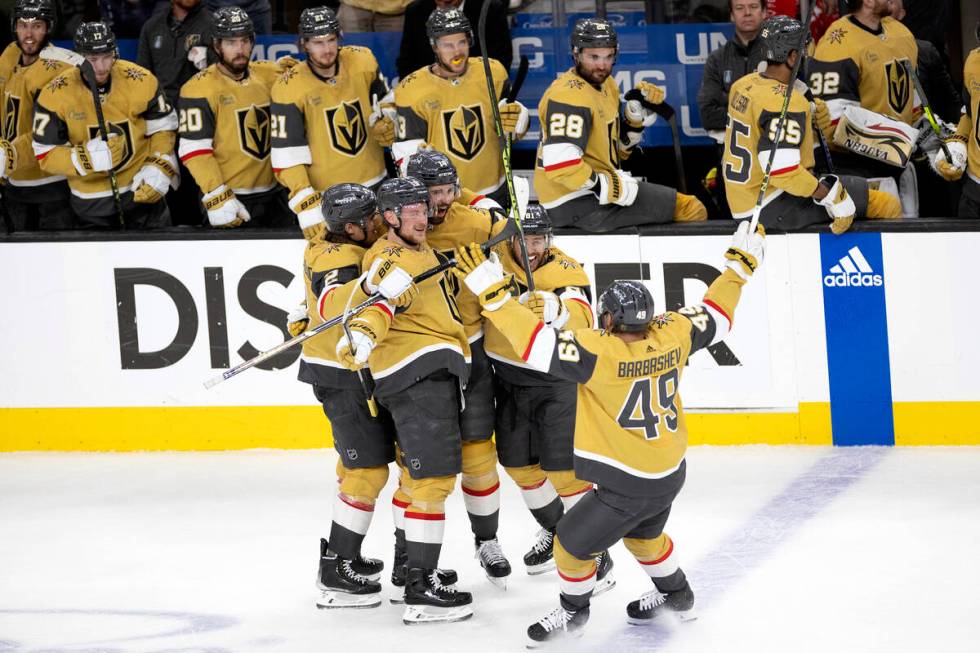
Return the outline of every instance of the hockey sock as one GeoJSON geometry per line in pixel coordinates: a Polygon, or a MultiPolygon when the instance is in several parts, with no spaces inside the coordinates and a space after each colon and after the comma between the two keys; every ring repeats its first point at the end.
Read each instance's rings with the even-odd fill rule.
{"type": "Polygon", "coordinates": [[[333,519],[329,540],[331,550],[335,552],[341,557],[349,559],[356,559],[360,554],[360,548],[371,522],[374,511],[374,502],[361,497],[349,497],[342,493],[338,493],[334,502],[333,519]]]}
{"type": "Polygon", "coordinates": [[[471,525],[472,532],[478,540],[494,539],[498,528],[500,499],[499,488],[499,478],[496,468],[497,461],[495,447],[492,440],[462,442],[462,486],[464,501],[471,525]]]}
{"type": "Polygon", "coordinates": [[[560,497],[563,504],[565,513],[569,512],[593,487],[590,482],[580,480],[575,477],[574,471],[570,470],[552,471],[550,470],[545,472],[560,497]]]}
{"type": "Polygon", "coordinates": [[[563,548],[557,536],[554,541],[554,557],[557,567],[560,582],[561,604],[567,610],[573,611],[588,607],[596,582],[597,567],[594,556],[584,561],[575,557],[563,548]]]}
{"type": "Polygon", "coordinates": [[[405,526],[406,548],[408,557],[407,568],[437,569],[444,534],[445,516],[443,512],[417,512],[413,510],[414,506],[405,511],[405,526]]]}
{"type": "Polygon", "coordinates": [[[656,538],[647,539],[631,538],[624,538],[623,542],[626,547],[634,556],[660,592],[670,592],[682,588],[686,582],[685,573],[678,567],[672,541],[667,534],[663,533],[656,538]]]}
{"type": "Polygon", "coordinates": [[[592,490],[592,486],[590,484],[586,489],[567,495],[561,494],[560,497],[563,504],[565,513],[569,512],[586,494],[592,490]]]}
{"type": "Polygon", "coordinates": [[[537,464],[523,467],[505,467],[506,472],[517,484],[521,491],[522,498],[534,518],[543,528],[553,531],[564,512],[564,507],[554,487],[545,474],[537,464]]]}

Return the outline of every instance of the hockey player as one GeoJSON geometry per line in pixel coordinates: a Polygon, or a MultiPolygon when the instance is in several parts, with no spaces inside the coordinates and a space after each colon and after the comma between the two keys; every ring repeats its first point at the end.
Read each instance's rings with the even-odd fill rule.
{"type": "Polygon", "coordinates": [[[221,7],[214,14],[212,46],[219,61],[197,74],[181,88],[178,104],[180,138],[178,148],[180,159],[191,172],[203,194],[202,202],[211,226],[230,228],[249,223],[253,226],[288,227],[294,223],[282,187],[277,183],[270,164],[270,91],[281,69],[269,62],[250,62],[255,36],[255,29],[247,13],[239,7],[221,7]]]}
{"type": "MultiPolygon", "coordinates": [[[[497,538],[500,501],[499,478],[496,466],[497,457],[493,441],[494,405],[492,370],[484,348],[483,321],[478,303],[472,293],[462,292],[459,278],[448,277],[461,321],[471,350],[470,374],[463,392],[464,409],[460,413],[460,431],[462,439],[462,489],[480,563],[492,583],[505,588],[511,569],[497,538]]],[[[483,242],[489,239],[491,230],[491,216],[486,212],[472,208],[460,202],[460,182],[455,167],[445,154],[432,150],[421,150],[413,154],[408,164],[408,176],[421,180],[428,188],[431,216],[427,243],[436,250],[451,255],[456,247],[473,242],[483,242]]]]}
{"type": "MultiPolygon", "coordinates": [[[[445,500],[454,487],[456,475],[461,472],[460,387],[468,377],[469,346],[454,298],[448,274],[442,273],[418,284],[418,296],[407,306],[395,312],[382,305],[368,308],[350,321],[351,338],[341,336],[336,349],[340,362],[350,369],[358,369],[369,363],[378,400],[390,411],[396,427],[398,445],[412,479],[411,502],[404,515],[408,567],[403,620],[406,624],[436,621],[458,621],[472,616],[470,594],[445,585],[437,570],[445,523],[445,500]]],[[[415,276],[445,260],[426,243],[430,216],[428,189],[421,181],[410,177],[386,180],[378,191],[378,206],[389,231],[368,250],[362,265],[383,271],[395,265],[415,276]]]]}
{"type": "Polygon", "coordinates": [[[118,59],[115,37],[104,22],[81,23],[75,34],[75,50],[92,64],[107,129],[111,134],[106,142],[100,136],[92,94],[78,67],[70,69],[51,80],[40,93],[35,106],[33,148],[42,170],[45,174],[66,176],[72,193],[71,205],[81,226],[100,228],[119,226],[108,170],[115,170],[127,228],[151,228],[169,226],[170,218],[164,196],[177,181],[176,158],[173,153],[178,123],[176,114],[167,102],[155,77],[147,70],[135,64],[118,59]]]}
{"type": "MultiPolygon", "coordinates": [[[[462,186],[489,197],[503,206],[509,206],[499,143],[488,97],[486,76],[481,58],[468,56],[474,37],[469,20],[460,9],[433,11],[426,24],[427,34],[437,60],[433,65],[418,70],[401,80],[394,93],[398,120],[396,140],[391,150],[396,163],[403,172],[411,156],[423,145],[447,154],[457,171],[462,186]]],[[[521,139],[528,129],[529,113],[521,103],[499,100],[502,129],[516,139],[521,139]]],[[[490,59],[490,69],[497,95],[503,99],[509,88],[507,72],[498,61],[490,59]]]]}
{"type": "MultiPolygon", "coordinates": [[[[699,221],[707,219],[707,210],[698,199],[664,186],[639,181],[620,168],[620,164],[641,140],[643,128],[653,123],[654,115],[637,100],[628,101],[621,114],[619,89],[611,73],[618,53],[618,37],[612,25],[604,19],[579,19],[571,33],[571,48],[575,66],[559,76],[546,90],[538,106],[542,129],[535,165],[534,185],[539,199],[557,227],[573,227],[592,232],[607,232],[621,227],[653,223],[699,221]]],[[[648,104],[660,104],[664,98],[664,89],[642,81],[638,86],[648,104]]]]}
{"type": "MultiPolygon", "coordinates": [[[[781,132],[772,163],[770,181],[760,215],[760,222],[766,227],[795,230],[814,224],[829,223],[834,234],[841,234],[849,228],[855,217],[896,218],[901,216],[901,205],[891,193],[870,189],[867,180],[859,177],[828,175],[817,178],[811,171],[814,166],[814,138],[810,103],[803,97],[807,86],[797,81],[792,93],[784,127],[780,130],[780,114],[802,37],[803,27],[797,20],[784,16],[775,16],[765,21],[760,36],[768,63],[765,72],[756,72],[740,79],[732,86],[729,96],[729,121],[726,133],[722,166],[726,184],[728,204],[735,219],[750,219],[756,203],[773,142],[781,132]]],[[[832,129],[825,109],[817,114],[824,130],[832,129]]]]}
{"type": "Polygon", "coordinates": [[[343,182],[356,182],[375,190],[386,175],[383,147],[390,144],[394,134],[394,123],[381,111],[380,104],[389,91],[374,55],[368,49],[355,46],[339,46],[342,33],[334,12],[324,6],[303,10],[299,21],[300,43],[307,56],[306,62],[292,67],[283,73],[272,88],[271,160],[276,177],[289,191],[289,205],[304,230],[321,221],[320,192],[328,186],[343,182]]]}
{"type": "Polygon", "coordinates": [[[2,129],[0,144],[0,176],[8,180],[3,192],[3,202],[14,229],[71,229],[74,219],[68,202],[69,192],[64,176],[46,174],[41,171],[32,149],[32,123],[35,99],[45,84],[81,59],[78,55],[50,44],[48,35],[55,29],[55,11],[51,0],[17,0],[14,4],[11,23],[14,40],[0,56],[0,86],[3,90],[2,129]]]}
{"type": "Polygon", "coordinates": [[[537,315],[511,297],[512,277],[505,277],[500,264],[484,258],[479,247],[458,250],[457,261],[467,287],[479,297],[485,318],[501,331],[528,367],[578,383],[574,460],[576,477],[597,483],[597,490],[586,495],[559,523],[554,545],[561,590],[559,607],[528,628],[528,644],[533,647],[574,633],[588,622],[590,600],[596,580],[596,554],[621,539],[654,583],[654,588],[626,606],[629,621],[639,624],[650,624],[658,612],[671,611],[689,615],[695,598],[682,570],[678,567],[671,540],[663,531],[673,501],[685,480],[687,432],[679,391],[680,377],[689,355],[722,339],[729,331],[742,288],[763,258],[764,242],[761,232],[750,236],[747,222],[740,225],[726,254],[725,270],[710,286],[701,304],[654,316],[653,296],[640,281],[615,281],[598,300],[597,315],[602,331],[584,329],[559,331],[545,326],[537,315]]]}

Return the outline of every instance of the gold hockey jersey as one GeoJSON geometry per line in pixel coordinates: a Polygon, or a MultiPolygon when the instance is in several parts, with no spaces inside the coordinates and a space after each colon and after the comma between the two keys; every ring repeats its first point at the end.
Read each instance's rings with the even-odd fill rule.
{"type": "Polygon", "coordinates": [[[335,77],[326,80],[316,75],[307,63],[298,64],[283,72],[272,87],[271,163],[279,180],[290,189],[290,195],[307,186],[319,191],[338,183],[349,182],[370,186],[377,184],[386,177],[383,148],[372,139],[368,124],[374,95],[379,101],[389,92],[372,51],[358,46],[342,46],[338,54],[338,69],[335,77]]]}
{"type": "Polygon", "coordinates": [[[980,184],[980,48],[973,50],[968,56],[964,66],[964,88],[968,99],[966,107],[966,113],[961,116],[956,135],[966,139],[968,160],[967,173],[974,182],[980,184]]]}
{"type": "MultiPolygon", "coordinates": [[[[93,172],[80,177],[71,160],[71,148],[98,137],[99,131],[92,94],[82,78],[79,68],[70,68],[50,81],[42,90],[36,102],[33,126],[33,150],[43,172],[67,176],[72,195],[72,209],[79,215],[103,216],[113,215],[115,211],[109,176],[106,172],[93,172]]],[[[123,197],[124,206],[132,204],[131,182],[147,156],[155,152],[172,154],[178,125],[176,114],[167,101],[156,78],[148,70],[128,61],[117,60],[113,65],[108,86],[101,95],[103,113],[107,129],[125,138],[125,152],[122,160],[115,169],[119,190],[123,197]]]]}
{"type": "Polygon", "coordinates": [[[556,331],[545,327],[531,312],[513,299],[496,311],[484,311],[484,317],[504,335],[525,362],[533,368],[579,384],[574,442],[574,466],[576,477],[630,495],[655,495],[663,492],[665,483],[676,483],[675,473],[682,468],[687,445],[687,430],[678,386],[689,354],[721,340],[728,333],[744,280],[728,269],[711,284],[701,304],[656,316],[643,339],[628,343],[615,335],[590,329],[556,331]]]}
{"type": "MultiPolygon", "coordinates": [[[[383,305],[376,305],[365,310],[380,313],[388,326],[387,332],[380,338],[368,361],[376,386],[376,395],[380,397],[392,395],[414,384],[416,380],[439,370],[446,370],[465,383],[469,376],[470,349],[452,290],[448,273],[440,273],[417,285],[419,292],[409,306],[391,315],[383,305]]],[[[426,244],[418,251],[398,245],[382,237],[366,253],[362,265],[367,270],[376,258],[390,261],[414,277],[440,264],[446,259],[426,244]]]]}
{"type": "Polygon", "coordinates": [[[178,108],[180,141],[178,147],[179,157],[191,172],[203,192],[208,193],[224,183],[237,194],[261,193],[270,190],[277,185],[270,163],[270,111],[271,89],[280,71],[273,62],[251,62],[245,77],[237,81],[219,71],[218,64],[213,64],[193,77],[181,87],[178,108]]]}
{"type": "MultiPolygon", "coordinates": [[[[779,130],[779,119],[787,88],[783,83],[756,72],[741,78],[734,83],[729,92],[728,121],[725,137],[722,165],[728,204],[734,218],[739,219],[750,217],[758,197],[772,145],[779,130]]],[[[797,87],[792,94],[784,128],[773,158],[770,182],[763,203],[763,207],[785,192],[804,197],[812,195],[819,182],[810,171],[814,165],[812,122],[809,103],[803,97],[804,85],[797,81],[797,87]]]]}
{"type": "Polygon", "coordinates": [[[813,59],[808,62],[808,82],[815,96],[824,99],[834,121],[838,120],[846,103],[858,103],[864,108],[910,124],[918,117],[914,107],[915,89],[904,64],[909,64],[916,69],[918,48],[911,32],[898,21],[888,17],[882,19],[880,29],[875,33],[849,14],[837,20],[830,25],[816,47],[813,59]]]}
{"type": "Polygon", "coordinates": [[[571,68],[559,76],[547,89],[539,102],[538,111],[542,130],[535,163],[534,186],[540,202],[545,208],[552,208],[575,198],[593,193],[596,172],[609,172],[620,167],[619,137],[620,129],[620,98],[619,89],[612,76],[608,77],[598,89],[579,76],[575,69],[571,68]]]}
{"type": "MultiPolygon", "coordinates": [[[[488,97],[486,77],[481,57],[470,57],[466,72],[457,79],[451,80],[436,75],[427,67],[417,70],[400,81],[394,92],[397,115],[396,138],[391,150],[397,164],[416,151],[421,143],[446,154],[456,167],[461,185],[485,195],[499,189],[504,180],[500,148],[488,97]]],[[[507,72],[498,61],[490,59],[491,74],[498,97],[504,97],[509,86],[507,72]]]]}

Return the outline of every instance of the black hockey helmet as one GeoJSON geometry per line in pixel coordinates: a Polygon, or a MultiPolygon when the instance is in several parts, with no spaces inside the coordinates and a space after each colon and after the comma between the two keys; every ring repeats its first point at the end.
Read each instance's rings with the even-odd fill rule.
{"type": "Polygon", "coordinates": [[[453,163],[444,153],[429,149],[420,149],[410,157],[407,167],[407,176],[419,179],[428,187],[449,184],[459,187],[459,179],[457,171],[453,163]]]}
{"type": "Polygon", "coordinates": [[[432,12],[426,22],[426,31],[430,44],[434,48],[438,38],[459,33],[465,33],[472,47],[474,40],[473,31],[470,21],[461,10],[454,8],[446,10],[436,10],[432,12]]]}
{"type": "Polygon", "coordinates": [[[255,31],[254,24],[246,12],[240,6],[226,6],[215,9],[213,16],[212,37],[216,39],[243,37],[255,37],[255,31]]]}
{"type": "Polygon", "coordinates": [[[355,183],[341,183],[330,187],[322,194],[321,210],[330,233],[339,234],[345,233],[345,224],[354,224],[366,230],[368,224],[377,211],[377,199],[373,191],[366,187],[355,183]]]}
{"type": "Polygon", "coordinates": [[[47,25],[49,34],[54,31],[56,23],[56,15],[53,3],[53,0],[15,0],[14,6],[11,16],[11,28],[12,32],[16,32],[16,24],[19,19],[37,20],[44,20],[47,25]]]}
{"type": "Polygon", "coordinates": [[[539,204],[529,204],[521,221],[522,232],[527,235],[546,235],[551,236],[553,232],[553,224],[545,208],[539,204]]]}
{"type": "Polygon", "coordinates": [[[765,20],[762,24],[760,34],[766,59],[771,62],[778,63],[786,63],[791,52],[797,51],[805,54],[805,47],[810,38],[808,33],[804,42],[803,25],[798,20],[782,15],[777,15],[765,20]]]}
{"type": "Polygon", "coordinates": [[[599,299],[597,312],[599,317],[608,312],[612,317],[612,331],[635,332],[645,332],[654,316],[654,300],[652,295],[642,282],[630,280],[616,280],[602,294],[599,299]]]}
{"type": "Polygon", "coordinates": [[[402,206],[423,203],[429,210],[429,195],[427,187],[423,181],[414,177],[402,177],[385,180],[378,189],[377,198],[378,209],[383,215],[385,211],[392,210],[400,220],[402,206]]]}
{"type": "Polygon", "coordinates": [[[74,35],[74,50],[82,55],[112,53],[116,51],[116,40],[113,33],[105,22],[83,22],[77,28],[74,35]]]}
{"type": "Polygon", "coordinates": [[[571,33],[570,41],[572,53],[577,55],[583,48],[615,48],[618,54],[618,36],[612,24],[608,20],[597,18],[584,18],[577,21],[571,33]]]}
{"type": "Polygon", "coordinates": [[[299,36],[305,39],[334,34],[340,39],[343,35],[340,24],[333,10],[324,6],[304,9],[300,15],[299,24],[299,36]]]}

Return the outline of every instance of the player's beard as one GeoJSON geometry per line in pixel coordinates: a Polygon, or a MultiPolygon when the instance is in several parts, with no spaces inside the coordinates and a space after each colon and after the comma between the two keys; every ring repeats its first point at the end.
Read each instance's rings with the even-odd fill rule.
{"type": "Polygon", "coordinates": [[[25,56],[32,57],[37,56],[46,44],[47,39],[45,38],[39,41],[35,40],[30,44],[26,44],[18,39],[17,45],[21,51],[25,56]]]}
{"type": "Polygon", "coordinates": [[[882,0],[880,3],[875,5],[874,12],[875,16],[880,19],[891,16],[891,3],[887,0],[882,0]]]}
{"type": "Polygon", "coordinates": [[[338,54],[334,53],[332,57],[328,60],[320,59],[308,54],[308,56],[312,63],[318,68],[322,70],[328,70],[334,67],[337,61],[338,54]]]}
{"type": "Polygon", "coordinates": [[[247,71],[249,63],[249,58],[243,55],[241,55],[233,60],[229,60],[221,56],[221,63],[232,75],[239,76],[243,75],[247,71]]]}
{"type": "Polygon", "coordinates": [[[452,202],[444,204],[434,204],[433,213],[429,220],[430,225],[439,225],[443,223],[448,213],[451,203],[452,202]]]}
{"type": "Polygon", "coordinates": [[[438,57],[438,65],[445,71],[451,75],[458,76],[465,74],[468,66],[468,55],[457,57],[448,61],[444,61],[441,57],[438,57]]]}
{"type": "Polygon", "coordinates": [[[596,70],[588,71],[581,65],[576,65],[576,70],[579,76],[581,77],[589,83],[596,86],[601,86],[604,82],[611,74],[611,70],[600,69],[596,70]]]}

